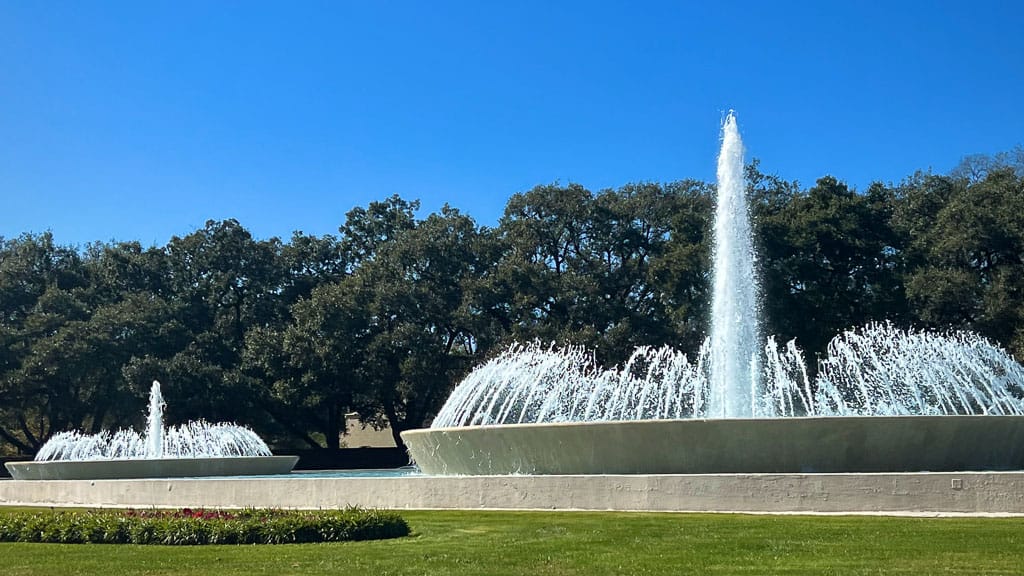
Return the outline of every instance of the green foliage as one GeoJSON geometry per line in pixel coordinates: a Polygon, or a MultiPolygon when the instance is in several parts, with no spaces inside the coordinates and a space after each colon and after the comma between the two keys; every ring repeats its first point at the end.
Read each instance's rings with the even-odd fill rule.
{"type": "Polygon", "coordinates": [[[907,297],[915,316],[923,324],[934,327],[951,327],[976,331],[1008,348],[1019,358],[1024,357],[1024,211],[1024,175],[1017,175],[1009,167],[988,172],[978,179],[920,176],[906,183],[901,191],[896,226],[908,236],[908,259],[907,297]]]}
{"type": "Polygon", "coordinates": [[[511,198],[496,233],[503,253],[486,285],[501,306],[492,307],[509,340],[542,340],[583,344],[595,349],[602,361],[622,361],[640,344],[657,345],[689,340],[705,322],[692,318],[699,299],[706,293],[707,247],[704,231],[711,213],[707,185],[688,181],[669,185],[642,183],[595,194],[577,184],[540,186],[511,198]]]}
{"type": "MultiPolygon", "coordinates": [[[[289,241],[256,239],[236,220],[214,221],[161,247],[144,248],[137,242],[93,243],[83,249],[57,245],[49,233],[0,240],[0,453],[33,453],[55,432],[77,428],[89,432],[141,425],[146,392],[154,378],[163,382],[169,424],[200,418],[250,425],[273,446],[339,447],[347,413],[358,412],[367,426],[391,425],[397,443],[402,430],[427,425],[455,385],[472,367],[515,340],[588,345],[606,365],[624,361],[637,345],[672,345],[692,355],[704,340],[708,326],[713,185],[691,179],[663,184],[644,182],[594,192],[578,184],[539,186],[510,197],[498,226],[489,229],[451,207],[420,217],[419,203],[396,196],[348,211],[337,235],[311,236],[296,231],[289,241]]],[[[808,188],[762,172],[756,159],[746,171],[762,280],[765,333],[796,339],[809,358],[823,354],[832,336],[851,327],[885,319],[897,325],[973,330],[1024,358],[1024,172],[1020,149],[990,157],[970,157],[950,175],[917,174],[896,185],[875,184],[860,192],[831,176],[808,188]]]]}
{"type": "Polygon", "coordinates": [[[891,197],[883,186],[872,187],[867,194],[858,194],[834,178],[825,176],[808,191],[791,194],[785,203],[765,212],[758,222],[763,257],[764,303],[768,318],[767,333],[779,335],[783,339],[798,338],[805,350],[819,353],[824,351],[830,339],[843,330],[872,321],[891,320],[899,325],[905,316],[902,298],[899,253],[901,242],[889,226],[891,197]]]}
{"type": "Polygon", "coordinates": [[[250,509],[234,512],[184,509],[180,511],[114,511],[110,510],[13,512],[0,513],[0,541],[78,544],[84,543],[184,545],[229,544],[276,544],[350,541],[401,537],[409,533],[408,525],[400,516],[391,512],[352,508],[338,511],[291,511],[250,509]]]}

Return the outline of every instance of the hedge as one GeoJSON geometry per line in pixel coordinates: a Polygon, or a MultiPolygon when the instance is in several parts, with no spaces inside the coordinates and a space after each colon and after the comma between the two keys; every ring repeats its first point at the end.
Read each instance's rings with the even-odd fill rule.
{"type": "Polygon", "coordinates": [[[0,514],[0,541],[15,542],[140,544],[175,545],[232,544],[273,544],[346,541],[392,538],[409,535],[409,528],[404,519],[394,512],[353,508],[342,510],[298,511],[271,509],[247,509],[238,511],[191,509],[172,510],[14,511],[0,514]]]}

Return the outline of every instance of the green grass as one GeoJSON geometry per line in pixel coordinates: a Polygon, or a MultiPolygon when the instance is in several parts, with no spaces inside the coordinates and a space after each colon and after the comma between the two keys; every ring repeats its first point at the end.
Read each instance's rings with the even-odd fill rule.
{"type": "Polygon", "coordinates": [[[183,547],[112,545],[0,544],[0,569],[4,575],[159,575],[164,574],[257,575],[261,574],[442,575],[490,575],[733,574],[1024,574],[1024,519],[757,516],[641,513],[458,512],[401,512],[414,531],[410,537],[382,541],[268,546],[219,546],[183,547]]]}

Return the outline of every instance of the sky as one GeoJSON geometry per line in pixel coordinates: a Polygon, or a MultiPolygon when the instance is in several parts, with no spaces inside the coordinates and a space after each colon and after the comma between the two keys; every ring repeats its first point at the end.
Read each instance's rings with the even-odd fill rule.
{"type": "Polygon", "coordinates": [[[0,238],[50,230],[60,244],[137,240],[155,247],[202,227],[207,220],[234,218],[259,238],[335,233],[349,210],[395,194],[422,201],[422,217],[449,203],[488,227],[497,223],[509,197],[541,184],[575,182],[595,191],[640,181],[713,180],[723,114],[735,109],[749,159],[759,158],[762,170],[807,186],[829,174],[862,191],[873,181],[897,182],[919,170],[947,173],[967,154],[994,154],[1024,144],[1024,1],[703,2],[661,1],[364,2],[46,1],[0,0],[0,238]]]}

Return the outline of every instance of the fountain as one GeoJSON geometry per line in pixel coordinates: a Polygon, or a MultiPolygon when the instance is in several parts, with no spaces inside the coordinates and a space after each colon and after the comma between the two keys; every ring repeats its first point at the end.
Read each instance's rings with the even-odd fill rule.
{"type": "Polygon", "coordinates": [[[712,319],[710,342],[710,375],[712,379],[710,403],[710,416],[732,418],[753,416],[753,399],[759,396],[759,357],[757,352],[759,328],[757,282],[749,214],[746,203],[743,173],[743,147],[734,115],[729,113],[724,124],[722,145],[717,168],[718,187],[714,229],[714,249],[712,319]]]}
{"type": "MultiPolygon", "coordinates": [[[[720,201],[716,224],[714,323],[707,341],[690,357],[670,348],[640,348],[621,366],[602,368],[587,350],[572,346],[516,345],[477,368],[458,385],[429,429],[403,432],[410,453],[425,474],[385,478],[348,478],[287,474],[271,479],[198,478],[0,483],[0,506],[250,507],[339,508],[353,505],[413,509],[537,509],[863,513],[1024,514],[1024,453],[1024,367],[976,334],[905,331],[883,322],[844,332],[833,340],[812,379],[798,346],[761,337],[757,317],[758,292],[742,190],[742,146],[733,116],[724,123],[719,188],[733,199],[720,201]]],[[[176,474],[191,463],[249,458],[219,455],[245,442],[213,440],[220,425],[194,424],[165,430],[160,420],[163,404],[158,388],[151,396],[145,438],[130,430],[87,437],[71,433],[53,444],[52,456],[73,459],[28,463],[34,478],[70,477],[47,471],[49,466],[100,466],[91,478],[199,476],[207,472],[176,474]],[[109,468],[134,464],[171,466],[158,473],[109,468]]]]}
{"type": "Polygon", "coordinates": [[[70,431],[56,434],[42,446],[32,462],[13,462],[5,464],[14,479],[31,480],[113,479],[265,475],[289,473],[299,458],[295,456],[273,456],[266,444],[249,428],[232,424],[195,421],[168,428],[163,425],[164,404],[159,382],[154,381],[151,388],[145,437],[130,429],[91,435],[70,431]]]}
{"type": "Polygon", "coordinates": [[[670,348],[640,348],[620,367],[602,369],[585,349],[545,347],[538,344],[516,345],[475,370],[458,385],[429,428],[402,433],[411,456],[425,473],[443,475],[540,474],[640,474],[965,471],[1024,469],[1024,368],[1002,350],[974,334],[901,330],[883,322],[844,332],[832,340],[812,382],[802,353],[793,341],[781,346],[770,336],[761,347],[756,270],[743,178],[743,146],[733,113],[725,118],[718,168],[711,333],[693,360],[670,348]]]}

